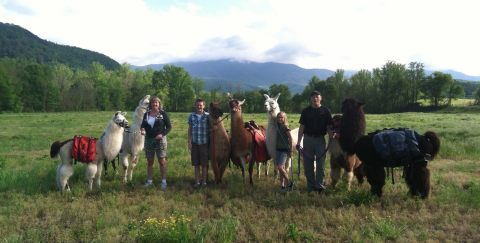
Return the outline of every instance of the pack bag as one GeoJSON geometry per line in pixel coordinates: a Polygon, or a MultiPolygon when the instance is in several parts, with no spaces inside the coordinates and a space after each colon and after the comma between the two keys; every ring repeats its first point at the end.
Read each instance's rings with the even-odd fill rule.
{"type": "Polygon", "coordinates": [[[249,121],[244,124],[244,126],[252,135],[252,137],[254,145],[254,152],[253,150],[255,161],[258,162],[264,162],[269,161],[270,157],[267,150],[266,141],[266,137],[264,133],[264,132],[259,125],[254,122],[256,121],[249,121]]]}
{"type": "Polygon", "coordinates": [[[95,160],[96,150],[96,139],[92,137],[89,137],[76,135],[73,139],[72,152],[72,156],[75,161],[79,161],[83,163],[89,163],[95,160]]]}
{"type": "Polygon", "coordinates": [[[387,161],[386,167],[394,167],[403,166],[410,162],[412,162],[417,158],[421,157],[421,154],[418,143],[417,138],[419,135],[414,131],[410,129],[404,128],[398,128],[396,129],[386,129],[374,132],[373,134],[373,144],[376,151],[380,154],[381,158],[387,161]]]}

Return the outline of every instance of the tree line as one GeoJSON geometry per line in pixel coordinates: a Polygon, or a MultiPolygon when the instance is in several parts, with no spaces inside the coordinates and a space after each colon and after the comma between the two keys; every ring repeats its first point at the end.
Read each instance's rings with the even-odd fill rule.
{"type": "MultiPolygon", "coordinates": [[[[166,110],[174,112],[180,111],[185,112],[192,111],[195,98],[200,97],[208,101],[218,101],[227,106],[227,96],[221,89],[205,90],[203,80],[191,77],[182,67],[166,65],[160,70],[134,70],[126,63],[113,70],[106,69],[101,63],[94,62],[85,69],[70,67],[64,64],[42,64],[31,60],[12,58],[0,58],[0,111],[13,112],[35,112],[113,110],[132,110],[137,106],[138,100],[146,94],[156,95],[160,97],[166,110]]],[[[414,62],[407,65],[392,62],[388,62],[380,68],[359,71],[347,79],[343,70],[338,70],[324,81],[315,76],[311,78],[302,93],[292,94],[285,84],[275,84],[266,89],[246,91],[242,90],[230,91],[236,99],[246,99],[243,111],[254,113],[264,112],[264,94],[274,95],[281,93],[279,100],[282,110],[297,113],[308,104],[310,91],[317,90],[322,93],[323,104],[335,112],[340,112],[340,105],[344,98],[353,97],[366,103],[366,111],[372,113],[383,113],[421,110],[420,100],[428,100],[433,108],[450,105],[452,100],[465,97],[465,87],[469,87],[469,91],[478,105],[480,101],[479,84],[466,86],[455,80],[448,74],[437,72],[426,76],[423,64],[414,62]]]]}

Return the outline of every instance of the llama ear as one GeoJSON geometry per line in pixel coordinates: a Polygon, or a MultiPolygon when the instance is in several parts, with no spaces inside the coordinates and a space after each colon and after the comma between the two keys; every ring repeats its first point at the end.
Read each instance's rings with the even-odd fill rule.
{"type": "Polygon", "coordinates": [[[126,116],[127,112],[122,112],[120,113],[124,116],[126,116]]]}
{"type": "Polygon", "coordinates": [[[245,99],[241,101],[239,101],[239,104],[240,106],[244,104],[245,100],[245,99]]]}
{"type": "Polygon", "coordinates": [[[227,92],[226,94],[230,101],[233,100],[233,97],[230,92],[227,92]]]}
{"type": "Polygon", "coordinates": [[[281,93],[279,93],[274,97],[272,98],[276,101],[277,101],[281,93]]]}
{"type": "Polygon", "coordinates": [[[269,99],[270,98],[269,95],[265,94],[263,94],[266,99],[269,99]]]}

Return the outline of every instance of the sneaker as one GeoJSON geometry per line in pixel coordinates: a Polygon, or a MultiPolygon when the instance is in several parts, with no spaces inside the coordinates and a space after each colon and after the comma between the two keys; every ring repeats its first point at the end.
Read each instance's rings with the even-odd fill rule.
{"type": "Polygon", "coordinates": [[[201,187],[201,184],[198,182],[194,184],[194,188],[198,188],[201,187]]]}
{"type": "Polygon", "coordinates": [[[206,181],[205,183],[204,181],[202,184],[202,187],[206,187],[207,185],[206,181]]]}
{"type": "Polygon", "coordinates": [[[153,186],[153,182],[151,181],[147,181],[143,186],[144,188],[148,188],[152,186],[153,186]]]}
{"type": "Polygon", "coordinates": [[[162,182],[160,185],[161,189],[164,190],[167,188],[167,183],[166,182],[162,182]]]}
{"type": "Polygon", "coordinates": [[[289,191],[293,191],[294,186],[294,182],[292,181],[291,180],[287,187],[288,192],[289,191]]]}

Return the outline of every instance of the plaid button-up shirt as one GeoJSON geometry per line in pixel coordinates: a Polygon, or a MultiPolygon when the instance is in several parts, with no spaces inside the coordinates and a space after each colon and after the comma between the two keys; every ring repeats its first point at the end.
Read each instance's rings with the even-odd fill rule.
{"type": "Polygon", "coordinates": [[[198,145],[203,144],[207,144],[209,138],[208,133],[209,131],[208,112],[204,112],[201,116],[199,116],[194,112],[189,115],[188,119],[188,123],[191,127],[192,137],[191,136],[192,142],[192,144],[196,144],[198,145]]]}

